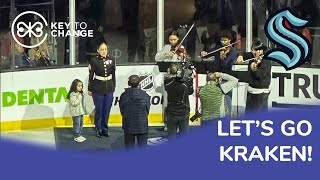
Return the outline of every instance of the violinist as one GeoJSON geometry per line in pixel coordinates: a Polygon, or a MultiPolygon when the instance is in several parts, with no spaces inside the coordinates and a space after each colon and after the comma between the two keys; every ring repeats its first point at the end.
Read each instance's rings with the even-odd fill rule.
{"type": "MultiPolygon", "coordinates": [[[[230,30],[225,30],[220,33],[220,39],[221,45],[217,46],[217,47],[210,50],[210,52],[202,51],[201,54],[202,57],[205,58],[212,56],[214,56],[214,60],[212,65],[208,68],[210,72],[220,72],[228,74],[232,74],[232,67],[236,60],[237,56],[237,51],[231,46],[236,43],[231,43],[232,39],[232,34],[230,30]]],[[[227,107],[230,111],[232,108],[232,90],[227,93],[225,98],[227,107]]]]}
{"type": "MultiPolygon", "coordinates": [[[[172,31],[169,35],[169,42],[171,43],[166,45],[156,54],[155,59],[158,62],[165,61],[170,62],[181,62],[181,61],[185,59],[186,53],[186,52],[183,46],[178,47],[179,45],[179,33],[176,31],[172,31]]],[[[164,129],[166,132],[167,128],[167,117],[166,112],[167,106],[167,92],[165,91],[163,91],[163,97],[164,100],[162,104],[163,112],[164,112],[163,117],[165,126],[164,129]]],[[[164,74],[164,84],[172,79],[172,73],[167,73],[169,74],[164,74]]],[[[180,67],[182,65],[179,63],[180,67]]]]}
{"type": "Polygon", "coordinates": [[[217,46],[216,48],[212,48],[209,52],[205,51],[201,51],[201,57],[206,58],[210,58],[208,57],[214,56],[214,62],[213,67],[214,65],[214,70],[211,70],[211,71],[227,73],[231,72],[233,64],[236,62],[237,55],[237,51],[231,46],[236,43],[231,44],[232,39],[232,34],[230,30],[225,30],[220,33],[220,39],[221,45],[217,46]]]}
{"type": "Polygon", "coordinates": [[[249,83],[247,95],[246,108],[246,113],[250,111],[266,111],[268,108],[268,98],[270,93],[271,71],[271,61],[269,60],[263,59],[263,55],[266,53],[267,49],[259,39],[256,39],[252,46],[252,52],[246,52],[242,54],[237,58],[237,62],[241,63],[242,62],[246,61],[246,59],[250,59],[248,66],[248,76],[246,81],[249,83]]]}
{"type": "Polygon", "coordinates": [[[156,54],[155,59],[157,61],[169,61],[167,62],[173,61],[171,62],[183,61],[186,56],[186,52],[185,48],[181,45],[179,46],[178,40],[179,42],[179,33],[176,31],[172,31],[169,35],[169,40],[170,44],[165,45],[161,50],[161,51],[156,54]]]}

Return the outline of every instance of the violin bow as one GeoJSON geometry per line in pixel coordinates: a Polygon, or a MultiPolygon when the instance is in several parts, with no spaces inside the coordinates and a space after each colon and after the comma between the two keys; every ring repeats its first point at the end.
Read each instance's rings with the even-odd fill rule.
{"type": "Polygon", "coordinates": [[[235,44],[236,44],[241,41],[239,40],[226,46],[224,46],[220,48],[215,50],[208,53],[207,55],[201,57],[204,57],[216,52],[221,50],[227,47],[232,46],[235,44]]]}
{"type": "Polygon", "coordinates": [[[191,31],[195,24],[195,22],[194,22],[188,31],[179,44],[176,48],[174,52],[175,54],[176,52],[182,44],[183,42],[191,31]]]}
{"type": "MultiPolygon", "coordinates": [[[[241,62],[246,62],[256,59],[258,57],[254,57],[254,58],[247,59],[241,62]]],[[[263,58],[264,55],[260,55],[262,56],[259,56],[259,58],[263,58]]]]}

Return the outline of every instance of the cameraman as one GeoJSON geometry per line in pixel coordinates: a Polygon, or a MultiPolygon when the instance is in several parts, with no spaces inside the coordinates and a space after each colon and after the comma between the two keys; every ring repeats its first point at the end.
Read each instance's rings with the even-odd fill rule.
{"type": "Polygon", "coordinates": [[[237,85],[238,81],[238,79],[230,75],[224,73],[216,72],[214,73],[209,73],[207,76],[206,81],[207,79],[207,84],[199,89],[199,92],[198,92],[201,104],[201,123],[204,124],[210,120],[214,120],[220,118],[222,118],[230,114],[230,110],[226,104],[225,95],[230,91],[237,85]]]}
{"type": "Polygon", "coordinates": [[[167,121],[168,135],[174,137],[176,136],[177,132],[177,128],[179,128],[179,132],[183,133],[188,131],[189,126],[190,106],[189,99],[189,95],[193,94],[194,91],[193,86],[193,78],[184,78],[184,73],[185,69],[181,68],[181,64],[172,63],[168,70],[171,76],[170,79],[165,80],[164,85],[167,92],[167,101],[168,101],[166,113],[167,113],[167,121]]]}

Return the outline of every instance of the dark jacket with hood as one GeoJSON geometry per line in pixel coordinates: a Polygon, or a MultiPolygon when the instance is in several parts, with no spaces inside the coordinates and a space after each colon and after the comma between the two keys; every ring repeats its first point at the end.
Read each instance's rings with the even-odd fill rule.
{"type": "Polygon", "coordinates": [[[125,91],[121,95],[119,103],[121,115],[122,115],[122,127],[125,133],[132,134],[143,134],[148,132],[148,116],[150,108],[150,96],[144,91],[139,88],[126,88],[125,91]]]}

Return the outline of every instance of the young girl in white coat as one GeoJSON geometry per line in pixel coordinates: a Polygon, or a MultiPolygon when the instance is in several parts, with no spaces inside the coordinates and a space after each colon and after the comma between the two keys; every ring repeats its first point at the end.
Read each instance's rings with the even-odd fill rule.
{"type": "Polygon", "coordinates": [[[73,81],[67,96],[67,99],[69,99],[69,105],[70,115],[72,116],[73,122],[74,137],[74,141],[78,142],[82,142],[86,140],[86,138],[81,135],[81,133],[83,126],[83,116],[85,113],[84,102],[83,83],[78,79],[76,79],[73,81]]]}

